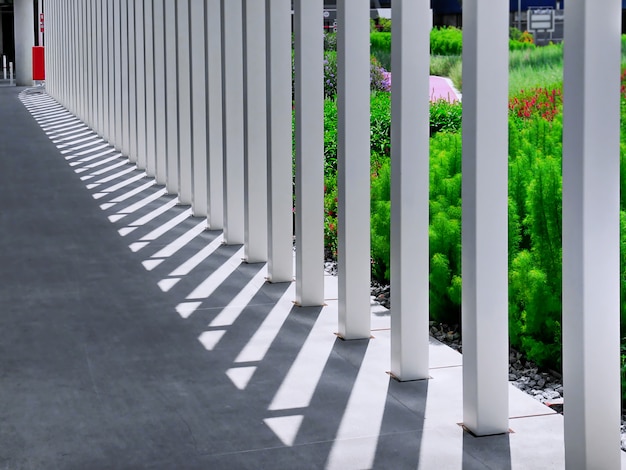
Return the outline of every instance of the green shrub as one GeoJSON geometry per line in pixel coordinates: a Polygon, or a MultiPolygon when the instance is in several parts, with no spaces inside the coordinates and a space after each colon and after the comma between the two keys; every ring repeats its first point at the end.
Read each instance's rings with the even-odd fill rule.
{"type": "Polygon", "coordinates": [[[626,403],[626,338],[622,338],[620,350],[621,352],[620,356],[621,370],[621,388],[622,406],[622,410],[624,407],[624,403],[626,403]]]}
{"type": "Polygon", "coordinates": [[[324,50],[327,51],[336,51],[337,49],[337,37],[336,33],[328,30],[327,29],[324,33],[324,50]]]}
{"type": "MultiPolygon", "coordinates": [[[[512,114],[510,124],[509,254],[511,283],[510,294],[510,316],[511,342],[531,359],[543,366],[559,368],[560,348],[561,315],[561,252],[560,248],[561,206],[561,173],[560,164],[562,124],[560,114],[555,114],[550,121],[538,114],[522,119],[512,114]]],[[[461,288],[461,165],[460,106],[447,103],[433,103],[433,118],[437,111],[455,111],[449,131],[436,133],[430,140],[430,303],[431,319],[452,324],[460,323],[461,288]]],[[[390,231],[390,165],[386,145],[383,153],[372,148],[372,276],[385,282],[389,281],[390,231]]],[[[372,142],[386,142],[388,125],[380,126],[390,118],[383,110],[390,105],[380,96],[372,105],[372,142]]]]}
{"type": "Polygon", "coordinates": [[[374,56],[371,56],[370,61],[370,87],[371,91],[376,92],[380,91],[391,92],[391,73],[386,70],[385,68],[380,65],[374,56]]]}
{"type": "Polygon", "coordinates": [[[391,19],[385,18],[378,18],[377,30],[383,32],[389,32],[389,34],[392,30],[392,23],[391,19]]]}
{"type": "Polygon", "coordinates": [[[523,247],[512,260],[510,270],[510,314],[511,344],[524,352],[527,357],[539,365],[560,368],[561,302],[561,176],[560,157],[546,156],[536,153],[528,164],[531,174],[526,176],[529,183],[525,191],[526,196],[524,217],[521,229],[528,234],[529,248],[523,247]]]}
{"type": "Polygon", "coordinates": [[[387,70],[391,70],[391,32],[374,32],[370,34],[370,53],[376,60],[379,64],[387,70]]]}
{"type": "Polygon", "coordinates": [[[460,324],[461,288],[461,160],[462,146],[460,133],[439,133],[431,138],[430,153],[430,218],[429,237],[431,266],[430,283],[430,309],[432,319],[450,324],[460,324]]]}
{"type": "MultiPolygon", "coordinates": [[[[622,207],[620,214],[620,290],[621,324],[621,332],[622,336],[626,336],[626,210],[622,207]]],[[[624,180],[622,180],[621,187],[624,188],[624,180]]],[[[624,154],[622,154],[622,161],[624,158],[624,154]]],[[[622,195],[624,192],[622,189],[622,195]]]]}
{"type": "MultiPolygon", "coordinates": [[[[537,47],[511,51],[509,58],[509,62],[511,70],[522,69],[532,71],[541,68],[549,67],[550,68],[562,68],[563,60],[563,44],[553,44],[541,47],[537,47]]],[[[528,85],[533,86],[531,81],[528,85]]]]}
{"type": "Polygon", "coordinates": [[[381,162],[377,171],[372,172],[371,187],[371,245],[372,277],[378,281],[387,282],[390,277],[390,210],[391,176],[390,159],[387,158],[381,162]]]}
{"type": "Polygon", "coordinates": [[[533,88],[560,88],[563,80],[563,44],[553,44],[547,46],[513,50],[510,51],[509,62],[510,66],[509,85],[510,94],[515,95],[526,89],[533,88]]]}
{"type": "Polygon", "coordinates": [[[337,52],[331,50],[324,53],[324,94],[325,98],[332,98],[336,96],[337,90],[337,52]]]}
{"type": "Polygon", "coordinates": [[[391,150],[391,94],[384,92],[372,93],[370,104],[370,139],[371,161],[372,167],[376,172],[382,161],[389,159],[391,150]]]}
{"type": "MultiPolygon", "coordinates": [[[[461,288],[460,265],[461,261],[461,143],[459,133],[453,134],[438,134],[431,139],[430,160],[430,225],[429,230],[431,269],[430,280],[430,311],[432,319],[452,324],[460,324],[461,288]]],[[[377,172],[372,175],[372,198],[371,207],[372,215],[371,236],[372,258],[372,274],[375,279],[385,282],[389,282],[390,268],[390,162],[388,158],[381,163],[377,172]]]]}
{"type": "Polygon", "coordinates": [[[337,193],[337,183],[336,174],[325,176],[324,195],[324,239],[325,257],[328,259],[336,259],[338,242],[337,233],[337,206],[338,202],[337,193]]]}
{"type": "Polygon", "coordinates": [[[461,55],[462,51],[462,32],[460,29],[453,27],[436,27],[431,30],[430,37],[430,42],[431,54],[436,55],[461,55]]]}
{"type": "MultiPolygon", "coordinates": [[[[562,110],[560,98],[553,103],[548,98],[560,95],[560,81],[555,81],[556,92],[532,89],[533,80],[522,85],[526,92],[512,95],[509,122],[509,330],[511,345],[542,367],[561,368],[561,301],[562,291],[561,206],[562,110]],[[529,115],[519,114],[519,109],[526,109],[524,99],[531,103],[529,115]],[[544,113],[549,101],[549,116],[544,113]]],[[[461,136],[456,123],[460,123],[460,106],[434,102],[430,122],[447,122],[430,138],[430,299],[431,319],[451,324],[460,323],[461,290],[461,136]],[[445,113],[458,113],[451,117],[445,113]]],[[[390,98],[389,93],[373,93],[371,99],[371,152],[372,277],[385,281],[389,279],[390,238],[390,98]]],[[[337,243],[336,132],[337,118],[336,101],[328,99],[325,103],[325,244],[328,255],[335,256],[337,243]]],[[[620,254],[622,337],[621,363],[623,399],[626,400],[626,96],[622,96],[620,235],[620,254]]],[[[547,47],[511,52],[512,71],[530,69],[542,71],[552,69],[557,77],[561,73],[562,46],[547,47]]]]}
{"type": "Polygon", "coordinates": [[[462,90],[463,81],[462,68],[462,62],[458,60],[453,66],[450,71],[449,77],[452,81],[455,88],[460,91],[462,90]]]}
{"type": "Polygon", "coordinates": [[[535,88],[520,91],[516,96],[512,97],[509,103],[509,108],[513,117],[524,119],[528,119],[540,117],[548,121],[552,121],[556,115],[560,113],[562,108],[562,91],[560,86],[558,87],[549,89],[535,88]]]}
{"type": "Polygon", "coordinates": [[[561,306],[561,299],[555,295],[550,288],[547,275],[537,265],[537,261],[531,252],[524,250],[514,259],[510,269],[510,299],[522,308],[510,308],[509,319],[509,326],[511,346],[520,350],[531,360],[542,366],[559,368],[561,360],[561,328],[560,324],[561,306]]]}
{"type": "Polygon", "coordinates": [[[450,72],[456,65],[456,64],[461,62],[461,56],[452,55],[448,56],[438,55],[431,55],[430,64],[430,75],[448,77],[450,76],[450,72]]]}
{"type": "Polygon", "coordinates": [[[431,136],[438,132],[457,132],[461,129],[462,119],[462,104],[458,102],[451,103],[443,98],[430,103],[430,132],[431,136]]]}
{"type": "Polygon", "coordinates": [[[325,178],[336,178],[337,166],[337,107],[336,102],[332,99],[325,99],[324,104],[324,172],[325,178]]]}
{"type": "MultiPolygon", "coordinates": [[[[337,56],[337,51],[324,51],[324,94],[325,98],[334,98],[337,93],[338,79],[337,56]]],[[[391,74],[385,68],[380,65],[374,56],[371,56],[370,71],[370,87],[372,91],[390,91],[391,83],[391,74]]]]}
{"type": "Polygon", "coordinates": [[[536,45],[532,43],[528,42],[524,42],[515,40],[509,40],[509,50],[512,51],[534,49],[536,48],[536,45]]]}
{"type": "Polygon", "coordinates": [[[515,41],[520,41],[520,40],[522,36],[522,31],[516,27],[510,27],[509,30],[509,39],[515,41]]]}

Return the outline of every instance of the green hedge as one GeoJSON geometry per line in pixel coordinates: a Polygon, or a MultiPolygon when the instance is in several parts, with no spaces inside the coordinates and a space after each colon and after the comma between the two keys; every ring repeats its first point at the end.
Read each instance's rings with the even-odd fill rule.
{"type": "Polygon", "coordinates": [[[370,54],[376,59],[379,64],[387,70],[391,70],[391,33],[387,32],[374,32],[370,34],[370,54]]]}
{"type": "MultiPolygon", "coordinates": [[[[551,115],[549,120],[537,111],[522,118],[512,111],[510,125],[509,235],[510,295],[510,343],[539,365],[560,368],[561,262],[561,114],[551,115]]],[[[430,309],[431,319],[451,324],[460,324],[461,293],[461,135],[457,127],[451,127],[450,132],[437,132],[430,140],[430,309]]],[[[385,282],[389,282],[390,210],[390,159],[384,159],[373,173],[371,185],[372,189],[372,275],[385,282]]]]}
{"type": "MultiPolygon", "coordinates": [[[[509,332],[511,345],[542,367],[561,368],[562,264],[561,231],[562,187],[561,170],[562,148],[562,83],[555,86],[538,88],[524,86],[524,92],[514,93],[510,100],[509,131],[509,332]]],[[[431,105],[431,127],[434,131],[430,141],[430,216],[429,231],[430,253],[430,319],[454,325],[460,323],[461,293],[461,105],[439,102],[431,105]]],[[[372,276],[380,280],[390,281],[390,94],[373,92],[371,106],[371,218],[372,276]]],[[[336,138],[337,112],[335,100],[325,100],[325,230],[327,255],[336,256],[337,219],[336,158],[336,138]]],[[[622,95],[621,114],[621,149],[620,252],[622,337],[626,336],[626,93],[622,95]]],[[[559,70],[562,54],[562,45],[519,51],[511,57],[520,69],[527,65],[559,70]]],[[[621,352],[622,382],[626,385],[626,337],[621,352]]],[[[626,86],[626,71],[622,75],[622,87],[626,86]]],[[[622,385],[623,397],[626,403],[626,386],[622,385]]]]}
{"type": "Polygon", "coordinates": [[[430,42],[431,54],[436,55],[461,55],[462,51],[462,42],[463,44],[462,32],[460,29],[453,27],[436,27],[431,30],[430,37],[430,42]]]}

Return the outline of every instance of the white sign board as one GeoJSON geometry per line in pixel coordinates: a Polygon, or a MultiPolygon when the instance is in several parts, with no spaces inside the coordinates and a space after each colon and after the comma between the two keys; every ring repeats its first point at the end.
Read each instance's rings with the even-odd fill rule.
{"type": "Polygon", "coordinates": [[[554,9],[545,7],[541,8],[537,7],[530,7],[527,12],[528,30],[531,31],[538,31],[555,32],[555,15],[554,9]]]}

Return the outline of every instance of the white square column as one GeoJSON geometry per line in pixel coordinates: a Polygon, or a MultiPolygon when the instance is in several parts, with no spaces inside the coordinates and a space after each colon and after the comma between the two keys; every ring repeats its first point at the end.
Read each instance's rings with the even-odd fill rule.
{"type": "MultiPolygon", "coordinates": [[[[67,59],[67,49],[69,46],[69,31],[66,26],[67,20],[67,12],[68,6],[67,2],[63,2],[60,6],[60,19],[59,24],[62,29],[59,33],[60,37],[60,43],[63,52],[60,52],[61,59],[60,64],[62,80],[60,84],[60,96],[63,102],[67,102],[68,84],[68,70],[70,65],[67,59]]],[[[15,67],[14,63],[14,73],[16,73],[15,67]]]]}
{"type": "Polygon", "coordinates": [[[55,12],[56,20],[55,42],[56,48],[54,59],[55,57],[56,62],[51,61],[54,65],[57,75],[55,90],[55,97],[59,100],[62,95],[63,91],[62,83],[63,73],[62,53],[61,52],[64,45],[64,37],[61,28],[62,23],[63,7],[62,3],[57,3],[55,12]]]}
{"type": "Polygon", "coordinates": [[[67,52],[71,43],[69,36],[69,30],[67,26],[68,7],[68,3],[64,2],[61,7],[61,25],[62,31],[60,34],[62,38],[61,43],[63,48],[61,65],[62,69],[62,74],[61,95],[63,102],[68,103],[69,91],[68,93],[69,83],[69,71],[71,63],[68,58],[68,54],[67,52]]]}
{"type": "Polygon", "coordinates": [[[158,185],[166,185],[167,181],[167,126],[166,121],[168,117],[166,105],[166,82],[165,47],[165,8],[164,3],[168,0],[154,0],[153,9],[154,63],[154,90],[155,124],[155,155],[156,159],[155,178],[158,185]]]}
{"type": "Polygon", "coordinates": [[[567,2],[567,14],[565,22],[563,136],[563,378],[567,404],[564,417],[565,456],[567,469],[619,469],[621,460],[620,439],[620,144],[620,70],[621,2],[617,0],[592,1],[567,2]]]}
{"type": "Polygon", "coordinates": [[[80,45],[78,16],[79,10],[76,0],[74,0],[69,3],[70,8],[68,18],[70,23],[71,39],[70,56],[74,58],[71,63],[71,99],[72,105],[71,110],[73,114],[80,118],[81,114],[81,100],[82,98],[80,92],[80,73],[79,69],[80,59],[80,45]]]}
{"type": "Polygon", "coordinates": [[[58,61],[59,38],[57,29],[58,29],[59,22],[58,18],[59,6],[57,0],[52,0],[47,8],[52,24],[56,26],[52,33],[47,32],[48,57],[46,57],[46,69],[53,72],[52,80],[47,80],[47,85],[50,85],[53,96],[56,96],[58,88],[57,83],[59,74],[58,61]]]}
{"type": "Polygon", "coordinates": [[[392,67],[393,71],[392,92],[391,162],[392,168],[391,197],[391,373],[400,380],[425,379],[429,377],[429,129],[429,122],[430,4],[429,0],[394,0],[392,13],[393,17],[392,67]]]}
{"type": "Polygon", "coordinates": [[[323,43],[322,25],[323,13],[323,0],[295,0],[294,5],[295,44],[296,168],[296,212],[296,304],[303,306],[321,306],[324,302],[324,158],[324,148],[323,43]]]}
{"type": "Polygon", "coordinates": [[[59,52],[60,64],[59,64],[61,79],[62,80],[59,84],[59,89],[60,97],[65,101],[67,98],[67,89],[68,71],[69,65],[67,57],[67,49],[69,46],[68,31],[66,27],[67,19],[67,10],[68,6],[66,1],[59,5],[59,42],[61,49],[59,52]]]}
{"type": "Polygon", "coordinates": [[[221,5],[220,0],[207,0],[206,4],[207,12],[213,12],[206,15],[206,36],[207,112],[207,171],[208,175],[207,202],[207,225],[210,230],[221,230],[224,226],[224,148],[222,128],[222,34],[221,5]]]}
{"type": "Polygon", "coordinates": [[[266,28],[265,18],[266,12],[265,0],[243,0],[244,36],[244,205],[244,258],[248,263],[265,262],[268,258],[268,222],[267,175],[268,171],[267,144],[267,123],[266,116],[267,110],[266,83],[266,46],[265,42],[266,28]]]}
{"type": "MultiPolygon", "coordinates": [[[[106,49],[105,51],[107,63],[105,72],[107,95],[107,117],[106,121],[107,131],[106,139],[111,145],[115,146],[116,138],[115,132],[116,116],[115,111],[116,107],[115,86],[115,59],[116,61],[115,42],[120,39],[115,37],[114,5],[112,1],[106,1],[106,12],[107,18],[105,27],[107,28],[106,33],[106,49]]],[[[152,0],[145,0],[146,3],[152,0]]]]}
{"type": "Polygon", "coordinates": [[[73,84],[73,75],[74,61],[69,59],[73,56],[72,51],[75,42],[73,36],[73,31],[71,18],[72,7],[70,3],[66,2],[64,6],[64,13],[63,17],[64,25],[64,37],[65,43],[64,54],[65,52],[64,69],[65,79],[64,84],[65,88],[64,95],[64,101],[69,111],[73,112],[73,93],[74,89],[73,84]]]}
{"type": "Polygon", "coordinates": [[[154,24],[153,9],[153,0],[144,0],[144,18],[145,76],[146,112],[146,174],[151,177],[156,177],[156,129],[155,106],[155,81],[154,58],[154,39],[153,28],[154,24]]]}
{"type": "Polygon", "coordinates": [[[338,173],[338,271],[339,293],[339,335],[345,339],[364,339],[370,337],[371,316],[370,311],[370,281],[371,277],[370,250],[370,57],[369,45],[370,35],[369,0],[345,0],[338,3],[337,10],[338,27],[337,42],[338,92],[337,96],[338,116],[338,173]]]}
{"type": "Polygon", "coordinates": [[[129,128],[128,147],[128,156],[130,161],[134,163],[137,161],[137,82],[136,71],[137,63],[135,15],[135,0],[128,0],[127,8],[128,26],[128,78],[129,114],[128,124],[129,128]]]}
{"type": "Polygon", "coordinates": [[[223,181],[224,197],[224,243],[231,245],[244,243],[244,145],[243,64],[243,21],[242,0],[221,0],[222,63],[223,103],[223,165],[224,177],[223,181]]]}
{"type": "Polygon", "coordinates": [[[76,0],[72,0],[74,1],[69,3],[70,8],[68,16],[71,34],[70,57],[72,57],[71,66],[70,82],[71,84],[71,106],[70,111],[78,117],[82,114],[80,110],[81,106],[80,82],[79,59],[80,52],[79,23],[78,12],[79,8],[77,4],[76,0]]]}
{"type": "Polygon", "coordinates": [[[89,96],[86,85],[87,79],[87,62],[86,51],[89,38],[85,33],[85,28],[86,24],[85,17],[86,6],[87,2],[83,1],[76,4],[77,25],[78,43],[78,51],[77,58],[79,63],[78,72],[79,115],[79,116],[83,121],[87,121],[88,107],[88,100],[89,96]]]}
{"type": "Polygon", "coordinates": [[[206,5],[207,11],[212,13],[206,15],[206,36],[207,42],[206,46],[207,82],[207,144],[208,160],[207,164],[208,182],[207,197],[208,201],[207,206],[208,215],[207,220],[208,228],[212,230],[221,230],[224,225],[224,185],[223,157],[224,153],[222,123],[223,116],[222,109],[222,44],[221,21],[221,0],[207,0],[206,5]]]}
{"type": "Polygon", "coordinates": [[[69,50],[70,56],[76,58],[70,62],[70,82],[71,86],[70,90],[71,104],[70,111],[77,116],[79,115],[79,96],[78,85],[77,60],[76,60],[78,53],[77,30],[78,26],[76,22],[77,18],[77,6],[74,0],[68,0],[68,4],[69,8],[68,15],[70,38],[70,48],[69,50]]]}
{"type": "Polygon", "coordinates": [[[189,0],[176,0],[177,10],[176,17],[177,21],[178,85],[178,135],[179,157],[179,203],[185,205],[192,205],[193,180],[192,175],[193,171],[192,148],[192,130],[191,115],[192,111],[191,90],[191,68],[190,45],[190,19],[189,0]]]}
{"type": "Polygon", "coordinates": [[[63,85],[62,98],[68,108],[71,106],[71,93],[70,95],[71,87],[71,69],[72,63],[68,58],[72,55],[68,53],[73,43],[71,39],[71,31],[68,18],[70,5],[66,1],[62,7],[62,22],[63,32],[61,33],[63,37],[63,48],[64,60],[62,61],[63,73],[63,85]]]}
{"type": "Polygon", "coordinates": [[[137,120],[137,167],[145,171],[147,163],[146,132],[147,121],[146,116],[146,83],[145,50],[146,47],[144,33],[144,0],[135,0],[135,37],[136,65],[135,69],[136,73],[137,120]]]}
{"type": "Polygon", "coordinates": [[[463,41],[463,113],[462,256],[463,402],[463,422],[475,435],[504,434],[508,429],[508,216],[508,4],[499,0],[465,0],[463,7],[464,16],[463,41]]]}
{"type": "Polygon", "coordinates": [[[273,282],[293,282],[293,192],[292,169],[292,76],[291,53],[291,0],[266,0],[266,11],[267,91],[267,107],[268,203],[268,281],[273,282]]]}
{"type": "MultiPolygon", "coordinates": [[[[122,111],[123,102],[122,93],[123,95],[122,73],[122,43],[123,37],[121,33],[121,26],[122,20],[120,0],[113,0],[113,23],[114,27],[113,31],[114,39],[114,79],[115,111],[114,115],[115,125],[115,136],[114,145],[116,149],[121,150],[123,138],[122,133],[123,124],[127,117],[122,111]]],[[[85,39],[79,38],[78,42],[82,43],[85,39]]],[[[81,94],[84,93],[81,89],[81,94]]]]}
{"type": "Polygon", "coordinates": [[[105,115],[104,106],[105,100],[104,81],[104,49],[103,16],[103,6],[101,2],[96,1],[94,6],[95,12],[95,59],[96,65],[95,69],[96,79],[96,86],[95,90],[96,96],[96,116],[95,129],[100,136],[104,137],[104,127],[105,115]]]}
{"type": "Polygon", "coordinates": [[[93,4],[92,0],[86,0],[84,8],[84,30],[89,32],[85,39],[85,66],[84,71],[85,75],[86,103],[86,116],[85,121],[92,129],[94,126],[94,112],[95,108],[94,103],[94,99],[95,95],[94,90],[95,89],[93,71],[93,45],[94,39],[92,17],[92,12],[93,4]]]}
{"type": "MultiPolygon", "coordinates": [[[[52,73],[51,78],[47,82],[47,89],[48,93],[52,96],[54,95],[54,80],[53,76],[56,76],[56,72],[52,65],[52,57],[45,57],[46,65],[46,70],[52,73]]],[[[47,45],[51,46],[48,53],[56,48],[55,43],[56,39],[53,34],[49,34],[47,38],[47,45]]],[[[54,24],[54,12],[56,7],[54,1],[55,0],[49,0],[49,8],[48,10],[51,16],[50,17],[52,20],[52,24],[54,24]]]]}
{"type": "MultiPolygon", "coordinates": [[[[130,132],[130,120],[129,67],[129,39],[128,16],[128,4],[130,0],[120,0],[121,34],[121,99],[122,105],[121,112],[123,121],[121,127],[120,149],[125,156],[128,156],[130,152],[129,140],[130,132]]],[[[88,97],[90,92],[87,91],[88,97]]],[[[90,37],[89,33],[86,34],[90,37]]]]}
{"type": "MultiPolygon", "coordinates": [[[[190,3],[191,35],[191,78],[192,110],[192,152],[193,160],[192,209],[194,217],[207,217],[208,212],[207,207],[208,200],[207,191],[208,187],[207,150],[208,135],[207,130],[207,99],[206,24],[205,2],[192,2],[190,3]]],[[[212,15],[216,12],[207,12],[212,15]]]]}
{"type": "Polygon", "coordinates": [[[179,191],[179,165],[178,128],[178,80],[177,71],[178,65],[177,42],[176,1],[164,0],[165,14],[165,53],[166,83],[166,108],[167,112],[166,123],[167,135],[166,139],[167,143],[167,158],[166,189],[169,194],[177,195],[179,191]]]}

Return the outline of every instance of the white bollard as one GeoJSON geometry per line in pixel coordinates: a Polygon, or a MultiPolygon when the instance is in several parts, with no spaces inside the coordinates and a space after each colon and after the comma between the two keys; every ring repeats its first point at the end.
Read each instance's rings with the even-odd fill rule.
{"type": "Polygon", "coordinates": [[[10,81],[10,85],[13,85],[13,64],[11,61],[9,64],[9,71],[10,81]]]}
{"type": "Polygon", "coordinates": [[[3,77],[5,81],[7,78],[7,64],[6,57],[7,56],[3,55],[3,77]]]}

